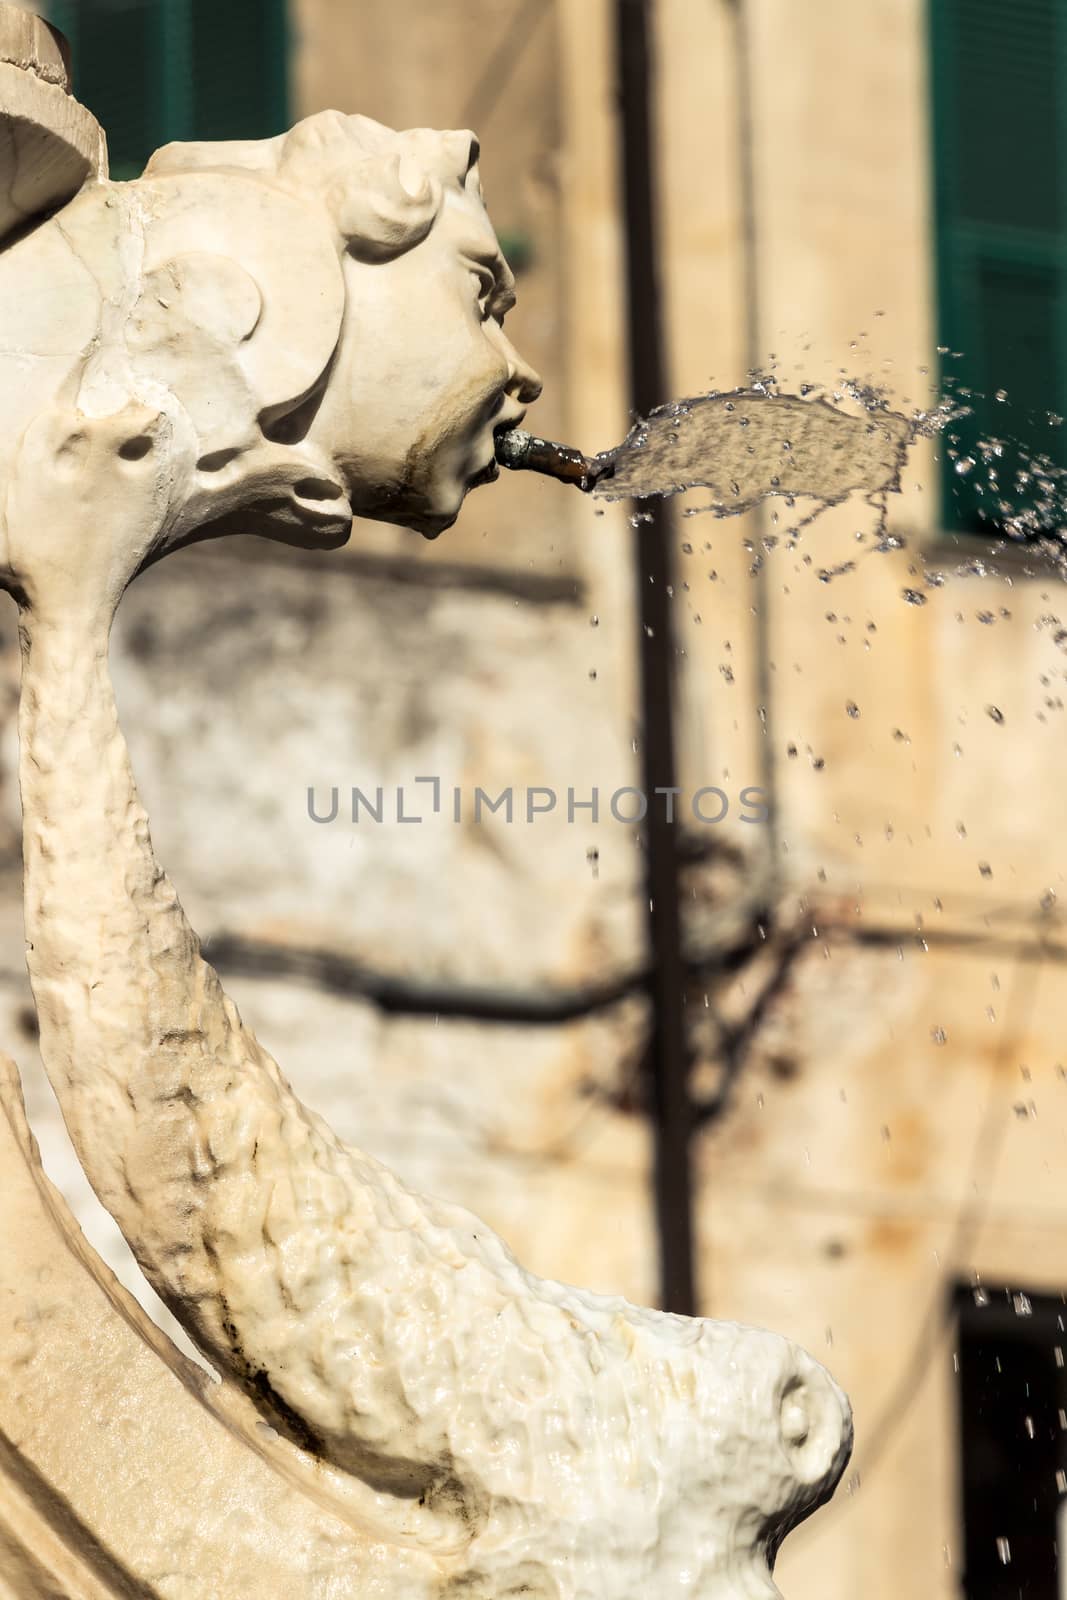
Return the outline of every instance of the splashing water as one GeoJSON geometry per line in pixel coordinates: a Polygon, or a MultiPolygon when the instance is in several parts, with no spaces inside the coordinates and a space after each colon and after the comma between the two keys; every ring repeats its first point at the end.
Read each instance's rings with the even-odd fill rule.
{"type": "MultiPolygon", "coordinates": [[[[799,499],[815,503],[791,531],[807,526],[830,507],[856,495],[878,512],[877,549],[899,549],[902,540],[887,535],[888,495],[899,492],[909,450],[918,440],[945,437],[946,465],[977,509],[978,531],[1004,548],[1015,545],[1067,572],[1067,470],[1050,455],[1010,436],[977,437],[974,402],[986,398],[947,377],[946,390],[930,407],[905,414],[891,408],[884,392],[854,380],[844,381],[832,398],[858,403],[859,414],[843,411],[803,383],[798,394],[778,392],[775,378],[752,373],[749,388],[708,394],[658,407],[633,427],[621,446],[599,458],[594,495],[603,499],[665,497],[701,487],[710,491],[708,503],[686,509],[686,516],[706,511],[717,518],[743,514],[771,497],[782,497],[789,506],[799,499]]],[[[1051,414],[1038,420],[1055,430],[1064,419],[1051,414]]],[[[918,590],[906,590],[903,597],[911,604],[924,603],[918,590]]],[[[966,571],[992,572],[978,559],[969,562],[966,571]]],[[[1008,398],[1002,389],[994,397],[1003,405],[1008,398]]],[[[1035,418],[1020,414],[1020,422],[1032,424],[1035,418]]]]}
{"type": "MultiPolygon", "coordinates": [[[[1020,547],[1067,578],[1067,468],[1032,443],[1045,430],[1058,429],[1064,418],[1047,413],[1015,412],[1029,443],[1010,436],[981,436],[982,395],[945,374],[943,392],[925,408],[906,413],[892,408],[886,391],[842,375],[828,399],[818,384],[800,383],[798,394],[780,392],[775,376],[752,371],[747,388],[708,393],[660,406],[635,424],[622,444],[593,458],[517,431],[505,438],[523,443],[497,452],[505,466],[534,468],[578,485],[602,500],[645,500],[704,487],[711,498],[685,508],[683,515],[737,516],[776,496],[791,510],[799,500],[806,504],[785,532],[792,538],[830,508],[856,496],[878,513],[868,550],[898,551],[906,540],[888,530],[889,496],[900,491],[909,451],[920,440],[944,439],[942,453],[951,496],[959,511],[948,515],[950,536],[980,533],[988,542],[981,554],[969,555],[957,571],[971,575],[995,575],[996,569],[983,558],[992,550],[1020,547]]],[[[926,598],[919,587],[905,586],[900,593],[907,604],[922,607],[926,598]]],[[[850,561],[817,572],[824,583],[855,567],[850,561]]],[[[1008,422],[1014,412],[1003,389],[992,396],[1008,422]]],[[[925,574],[926,588],[943,585],[944,574],[925,574]]],[[[633,521],[648,520],[650,513],[638,510],[633,521]]],[[[778,536],[762,541],[768,550],[778,536]]]]}
{"type": "Polygon", "coordinates": [[[754,388],[707,395],[661,407],[635,426],[615,456],[613,471],[599,480],[593,493],[608,498],[641,498],[703,487],[712,491],[711,508],[721,515],[740,514],[772,495],[812,497],[827,504],[839,503],[853,493],[880,494],[898,489],[906,452],[913,439],[913,424],[901,415],[883,409],[877,417],[851,417],[824,401],[754,388]]]}
{"type": "Polygon", "coordinates": [[[889,494],[899,492],[908,451],[917,439],[939,433],[963,413],[950,401],[908,417],[891,409],[880,392],[853,382],[837,395],[859,402],[859,415],[844,412],[803,385],[801,394],[778,393],[773,379],[755,375],[750,388],[706,395],[661,406],[637,423],[618,449],[597,460],[604,465],[592,491],[596,497],[641,499],[705,487],[711,500],[695,509],[721,517],[743,514],[770,497],[782,497],[790,507],[798,498],[816,503],[796,528],[805,526],[826,510],[857,494],[879,514],[878,534],[885,541],[889,494]]]}

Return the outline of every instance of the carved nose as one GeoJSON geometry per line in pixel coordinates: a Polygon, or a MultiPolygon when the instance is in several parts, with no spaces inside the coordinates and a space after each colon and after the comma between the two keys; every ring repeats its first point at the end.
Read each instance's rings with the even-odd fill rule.
{"type": "Polygon", "coordinates": [[[533,403],[542,393],[543,383],[539,374],[527,363],[510,342],[505,339],[508,368],[508,377],[506,385],[506,392],[526,405],[533,403]]]}
{"type": "Polygon", "coordinates": [[[519,366],[508,384],[509,391],[524,404],[530,404],[540,397],[543,389],[543,382],[539,374],[533,369],[520,362],[519,366]]]}

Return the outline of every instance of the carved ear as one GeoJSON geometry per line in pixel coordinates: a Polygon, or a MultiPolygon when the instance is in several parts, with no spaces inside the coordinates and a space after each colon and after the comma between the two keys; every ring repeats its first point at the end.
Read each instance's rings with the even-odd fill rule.
{"type": "Polygon", "coordinates": [[[441,205],[441,185],[409,155],[396,153],[361,162],[332,186],[327,201],[351,253],[361,260],[374,263],[390,260],[421,241],[430,231],[441,205]]]}
{"type": "Polygon", "coordinates": [[[143,276],[140,296],[129,317],[125,331],[126,345],[136,369],[166,386],[181,403],[196,432],[201,453],[211,453],[246,439],[251,429],[257,406],[239,359],[240,349],[256,329],[262,310],[261,292],[247,270],[228,257],[206,252],[190,252],[168,260],[143,276]]]}
{"type": "MultiPolygon", "coordinates": [[[[226,349],[227,360],[254,400],[252,415],[298,403],[322,377],[336,345],[344,309],[344,287],[336,235],[320,206],[305,203],[289,192],[254,178],[204,171],[144,180],[137,186],[147,215],[144,274],[184,273],[182,300],[203,336],[226,349]]],[[[204,367],[188,376],[209,397],[213,380],[208,351],[203,351],[204,367]]]]}
{"type": "Polygon", "coordinates": [[[203,330],[222,343],[234,345],[252,336],[262,310],[261,292],[252,277],[238,262],[217,254],[192,251],[169,260],[143,277],[140,297],[127,326],[127,342],[131,348],[146,349],[173,336],[176,320],[181,319],[188,327],[203,330]]]}

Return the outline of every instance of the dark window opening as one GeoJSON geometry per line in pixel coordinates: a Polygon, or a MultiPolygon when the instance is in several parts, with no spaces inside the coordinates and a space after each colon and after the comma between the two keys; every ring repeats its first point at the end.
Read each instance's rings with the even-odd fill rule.
{"type": "Polygon", "coordinates": [[[1058,1549],[1058,1522],[1067,1486],[1067,1298],[1012,1290],[977,1289],[958,1287],[954,1295],[958,1334],[958,1411],[964,1563],[963,1593],[971,1600],[1060,1600],[1067,1584],[1058,1549]]]}
{"type": "Polygon", "coordinates": [[[1020,532],[1012,518],[1027,513],[1029,538],[1062,527],[1062,489],[1051,493],[1029,467],[1045,458],[1054,472],[1067,466],[1067,428],[1056,421],[1067,408],[1067,0],[929,0],[937,278],[937,343],[943,350],[941,384],[975,412],[956,426],[943,454],[942,516],[949,529],[991,533],[1020,532]],[[981,453],[982,440],[1001,441],[1001,453],[981,453]]]}
{"type": "Polygon", "coordinates": [[[171,140],[271,137],[288,127],[286,0],[162,0],[47,0],[43,12],[67,37],[71,45],[74,93],[98,118],[108,138],[111,177],[124,180],[139,175],[152,151],[171,140]]]}

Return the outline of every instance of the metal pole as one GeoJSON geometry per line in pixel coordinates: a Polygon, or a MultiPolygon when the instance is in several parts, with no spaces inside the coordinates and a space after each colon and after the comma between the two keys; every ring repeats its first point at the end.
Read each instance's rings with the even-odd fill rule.
{"type": "MultiPolygon", "coordinates": [[[[654,1186],[661,1261],[661,1305],[670,1311],[692,1314],[695,1310],[690,1144],[692,1125],[684,1019],[685,987],[675,825],[668,819],[668,792],[674,788],[676,770],[673,713],[674,657],[670,589],[672,572],[671,519],[662,499],[642,503],[635,533],[635,565],[639,586],[641,751],[643,789],[648,801],[645,835],[652,1016],[649,1063],[654,1143],[654,1186]]],[[[629,372],[632,407],[641,415],[668,398],[658,277],[649,0],[615,0],[629,336],[629,372]]]]}
{"type": "MultiPolygon", "coordinates": [[[[737,93],[737,123],[743,250],[742,266],[745,290],[746,362],[750,371],[762,370],[765,354],[761,344],[761,309],[758,270],[759,250],[755,153],[755,122],[753,104],[754,65],[748,0],[729,0],[733,15],[735,80],[737,93]]],[[[750,513],[760,556],[756,577],[755,630],[756,682],[761,732],[759,754],[761,786],[769,799],[769,816],[766,830],[769,892],[775,899],[779,882],[781,860],[778,795],[778,772],[773,695],[770,573],[763,544],[768,532],[767,503],[763,501],[750,513]]]]}

